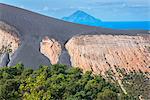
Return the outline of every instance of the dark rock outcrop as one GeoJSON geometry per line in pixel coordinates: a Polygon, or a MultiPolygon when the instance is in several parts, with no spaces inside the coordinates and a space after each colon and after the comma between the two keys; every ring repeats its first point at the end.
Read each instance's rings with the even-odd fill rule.
{"type": "Polygon", "coordinates": [[[0,58],[0,67],[7,66],[8,62],[9,64],[10,59],[9,58],[9,54],[7,53],[5,53],[1,55],[0,58]]]}

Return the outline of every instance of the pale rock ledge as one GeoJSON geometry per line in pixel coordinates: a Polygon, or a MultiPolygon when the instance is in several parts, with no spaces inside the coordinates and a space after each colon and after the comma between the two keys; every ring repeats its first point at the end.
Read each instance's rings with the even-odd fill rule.
{"type": "Polygon", "coordinates": [[[80,35],[82,36],[78,36],[74,37],[68,41],[68,42],[65,46],[68,51],[71,58],[71,60],[72,66],[79,67],[83,69],[83,71],[91,71],[96,74],[100,74],[105,75],[105,72],[109,70],[111,68],[115,73],[117,67],[121,69],[125,69],[127,72],[131,71],[135,71],[150,72],[150,47],[150,35],[142,36],[136,36],[116,35],[80,35]]]}
{"type": "Polygon", "coordinates": [[[59,60],[59,56],[61,55],[61,46],[55,39],[51,39],[46,36],[41,42],[40,45],[40,52],[44,55],[50,60],[51,64],[57,64],[59,60]]]}
{"type": "Polygon", "coordinates": [[[19,33],[16,29],[9,25],[5,23],[0,21],[0,51],[1,49],[0,53],[2,54],[6,52],[9,52],[9,54],[13,54],[18,48],[20,44],[20,40],[18,34],[19,33]]]}

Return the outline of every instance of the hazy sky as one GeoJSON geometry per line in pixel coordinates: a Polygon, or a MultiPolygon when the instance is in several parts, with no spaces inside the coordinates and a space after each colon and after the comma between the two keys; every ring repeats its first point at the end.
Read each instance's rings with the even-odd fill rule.
{"type": "Polygon", "coordinates": [[[57,18],[61,18],[65,16],[67,16],[71,14],[77,10],[82,10],[102,20],[103,21],[145,21],[149,20],[150,22],[150,0],[0,0],[1,3],[4,3],[17,6],[20,7],[37,12],[50,16],[57,18]]]}

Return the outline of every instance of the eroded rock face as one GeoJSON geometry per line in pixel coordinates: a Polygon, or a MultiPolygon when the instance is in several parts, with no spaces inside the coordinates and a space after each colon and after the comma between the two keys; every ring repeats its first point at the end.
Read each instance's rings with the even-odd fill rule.
{"type": "Polygon", "coordinates": [[[20,44],[20,41],[18,35],[19,32],[13,27],[1,21],[0,22],[0,67],[3,66],[7,66],[7,65],[9,62],[11,58],[11,55],[16,51],[20,44]]]}
{"type": "Polygon", "coordinates": [[[150,50],[149,52],[150,46],[150,35],[142,36],[132,36],[118,35],[114,36],[110,35],[86,35],[82,36],[77,36],[70,39],[66,45],[66,49],[67,49],[69,53],[71,58],[72,66],[79,67],[83,69],[85,71],[92,71],[97,74],[100,74],[105,75],[105,72],[109,70],[110,68],[115,71],[117,67],[125,69],[127,72],[136,70],[134,71],[150,72],[150,67],[149,69],[150,63],[150,50]]]}
{"type": "Polygon", "coordinates": [[[4,53],[5,52],[8,50],[10,51],[7,51],[11,54],[12,54],[16,51],[20,44],[20,42],[19,38],[17,34],[18,34],[18,31],[14,28],[10,26],[5,23],[0,21],[0,51],[1,49],[0,53],[4,53]]]}
{"type": "Polygon", "coordinates": [[[47,37],[45,37],[40,44],[40,52],[43,54],[47,57],[48,57],[51,62],[51,64],[57,64],[57,63],[59,59],[59,57],[61,53],[61,45],[54,39],[50,39],[47,37]]]}

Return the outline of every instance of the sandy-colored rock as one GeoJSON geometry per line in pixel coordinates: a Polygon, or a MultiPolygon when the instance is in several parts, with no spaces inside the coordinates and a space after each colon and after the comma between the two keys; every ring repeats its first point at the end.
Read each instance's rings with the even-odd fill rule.
{"type": "Polygon", "coordinates": [[[61,45],[54,39],[50,39],[47,37],[46,37],[41,41],[40,46],[40,52],[46,56],[47,58],[48,56],[48,58],[51,62],[51,64],[57,64],[58,60],[59,62],[59,57],[61,53],[61,45]]]}
{"type": "Polygon", "coordinates": [[[18,33],[15,28],[12,27],[8,25],[7,24],[0,21],[0,49],[1,51],[0,52],[3,53],[7,51],[7,49],[9,49],[9,53],[12,54],[16,51],[20,44],[20,41],[18,36],[17,35],[18,33]]]}
{"type": "Polygon", "coordinates": [[[70,39],[66,45],[66,49],[67,49],[71,58],[72,66],[79,67],[83,69],[85,71],[92,71],[97,74],[101,74],[104,75],[106,71],[108,71],[111,67],[115,73],[117,67],[121,69],[125,69],[127,72],[136,70],[134,71],[150,72],[150,47],[150,35],[142,36],[135,36],[115,35],[80,35],[82,36],[77,36],[70,39]]]}

